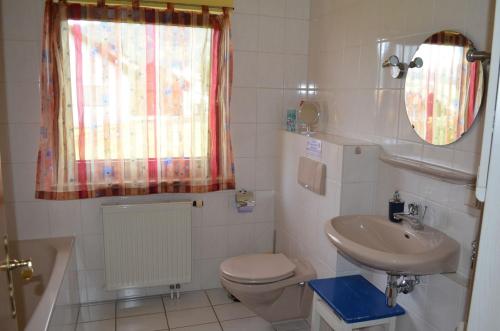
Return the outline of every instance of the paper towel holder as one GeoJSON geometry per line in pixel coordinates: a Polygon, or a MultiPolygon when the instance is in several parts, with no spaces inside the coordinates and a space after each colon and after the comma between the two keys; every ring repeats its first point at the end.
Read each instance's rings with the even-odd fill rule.
{"type": "Polygon", "coordinates": [[[239,189],[235,194],[235,200],[237,211],[240,213],[248,213],[252,212],[256,204],[255,200],[254,193],[253,191],[249,191],[244,189],[239,189]]]}

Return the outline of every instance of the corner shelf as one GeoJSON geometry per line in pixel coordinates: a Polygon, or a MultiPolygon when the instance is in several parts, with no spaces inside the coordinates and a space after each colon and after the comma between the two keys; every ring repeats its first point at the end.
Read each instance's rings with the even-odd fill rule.
{"type": "Polygon", "coordinates": [[[386,163],[397,167],[406,169],[423,174],[448,183],[463,185],[468,185],[472,186],[475,185],[476,175],[446,167],[429,163],[424,161],[416,160],[394,155],[390,155],[385,153],[380,153],[379,159],[386,163]]]}

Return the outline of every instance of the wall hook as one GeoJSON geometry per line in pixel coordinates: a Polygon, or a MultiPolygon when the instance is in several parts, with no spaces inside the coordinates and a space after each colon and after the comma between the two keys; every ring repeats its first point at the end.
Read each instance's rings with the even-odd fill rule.
{"type": "Polygon", "coordinates": [[[384,61],[382,65],[382,67],[390,67],[391,69],[391,76],[396,79],[399,79],[403,78],[407,70],[407,66],[402,62],[401,63],[397,55],[392,55],[384,61]]]}

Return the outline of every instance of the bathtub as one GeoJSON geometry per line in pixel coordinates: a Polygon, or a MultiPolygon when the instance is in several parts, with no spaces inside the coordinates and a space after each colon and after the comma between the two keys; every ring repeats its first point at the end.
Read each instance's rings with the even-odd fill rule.
{"type": "Polygon", "coordinates": [[[17,314],[19,330],[35,331],[56,330],[75,330],[79,308],[79,292],[74,245],[75,239],[71,237],[14,241],[11,250],[11,256],[22,259],[31,258],[33,263],[34,271],[33,277],[28,281],[23,280],[17,272],[13,273],[17,314]]]}

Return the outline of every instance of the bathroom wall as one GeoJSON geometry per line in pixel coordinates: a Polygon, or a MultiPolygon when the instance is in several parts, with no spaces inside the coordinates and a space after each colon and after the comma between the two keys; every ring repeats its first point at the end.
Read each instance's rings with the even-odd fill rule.
{"type": "MultiPolygon", "coordinates": [[[[490,49],[492,0],[462,0],[458,1],[440,0],[412,1],[366,0],[337,1],[333,0],[311,0],[311,11],[309,55],[309,84],[316,94],[314,98],[320,102],[324,111],[322,124],[328,133],[344,135],[380,144],[385,152],[402,155],[475,173],[479,158],[482,125],[481,117],[468,134],[458,142],[445,147],[433,147],[421,141],[414,133],[406,117],[403,98],[403,81],[391,79],[389,71],[381,68],[383,60],[394,53],[404,60],[409,59],[416,48],[429,34],[444,29],[458,30],[468,36],[479,49],[490,49]]],[[[475,237],[479,221],[479,210],[474,207],[473,191],[469,187],[447,184],[378,162],[359,165],[365,171],[377,169],[377,180],[374,189],[351,192],[351,198],[361,204],[370,203],[372,213],[386,215],[388,201],[395,189],[400,189],[406,202],[417,201],[430,207],[425,222],[442,230],[462,244],[459,272],[453,279],[440,275],[423,277],[422,282],[412,294],[400,296],[399,301],[409,313],[399,320],[397,330],[453,330],[463,318],[467,290],[466,281],[469,272],[470,244],[475,237]]],[[[385,286],[385,275],[355,266],[338,256],[331,245],[332,258],[323,262],[329,265],[321,270],[320,275],[361,272],[381,289],[385,286]]],[[[290,220],[280,216],[283,192],[277,190],[277,221],[278,237],[294,244],[294,237],[286,237],[290,220]]],[[[326,248],[320,245],[321,240],[317,239],[304,244],[306,250],[292,249],[292,253],[302,254],[326,248]]],[[[297,192],[286,191],[286,196],[294,196],[297,192]]],[[[302,226],[308,227],[308,220],[304,218],[302,226]]],[[[295,178],[285,178],[281,180],[292,182],[295,178]]],[[[303,202],[296,200],[287,204],[303,202]]]]}
{"type": "Polygon", "coordinates": [[[318,99],[322,101],[327,115],[327,131],[365,139],[382,144],[387,151],[472,172],[476,171],[482,126],[482,118],[478,119],[469,133],[458,142],[445,147],[436,147],[426,144],[413,132],[406,115],[402,90],[404,81],[391,78],[389,69],[382,68],[380,63],[393,54],[407,62],[421,42],[434,32],[446,29],[460,31],[471,39],[478,49],[487,50],[491,47],[491,20],[493,0],[430,0],[422,1],[356,0],[351,1],[329,0],[313,0],[311,8],[309,75],[310,84],[318,90],[318,99]]]}
{"type": "Polygon", "coordinates": [[[82,301],[95,301],[165,292],[166,288],[141,289],[116,292],[104,292],[103,235],[99,212],[100,203],[114,201],[150,201],[188,198],[205,200],[205,208],[193,209],[193,283],[183,287],[184,290],[218,287],[218,266],[224,258],[242,253],[271,251],[274,226],[274,164],[276,160],[276,131],[280,124],[283,108],[296,105],[307,76],[309,25],[309,0],[236,0],[233,22],[233,39],[235,52],[234,85],[231,112],[231,128],[235,157],[237,187],[256,190],[257,206],[253,214],[239,215],[232,206],[234,191],[195,195],[157,195],[124,199],[109,198],[73,201],[42,201],[34,199],[35,167],[39,127],[39,97],[38,78],[43,0],[0,0],[0,22],[3,32],[0,38],[1,59],[0,72],[0,148],[2,155],[8,213],[19,239],[24,239],[73,235],[77,236],[77,251],[78,273],[82,301]]]}
{"type": "Polygon", "coordinates": [[[377,157],[379,153],[379,146],[358,140],[325,135],[321,139],[321,153],[312,153],[307,150],[307,143],[312,139],[316,139],[293,133],[282,131],[279,134],[281,146],[279,161],[277,165],[280,171],[276,181],[276,214],[277,250],[292,258],[299,257],[305,258],[313,265],[319,278],[356,273],[359,273],[359,268],[348,263],[340,256],[325,234],[325,223],[330,219],[339,215],[360,214],[370,214],[372,210],[372,199],[362,199],[366,195],[371,196],[375,189],[377,177],[377,157]],[[314,193],[300,185],[296,179],[300,157],[306,157],[320,162],[326,165],[325,195],[321,195],[314,193]]]}

